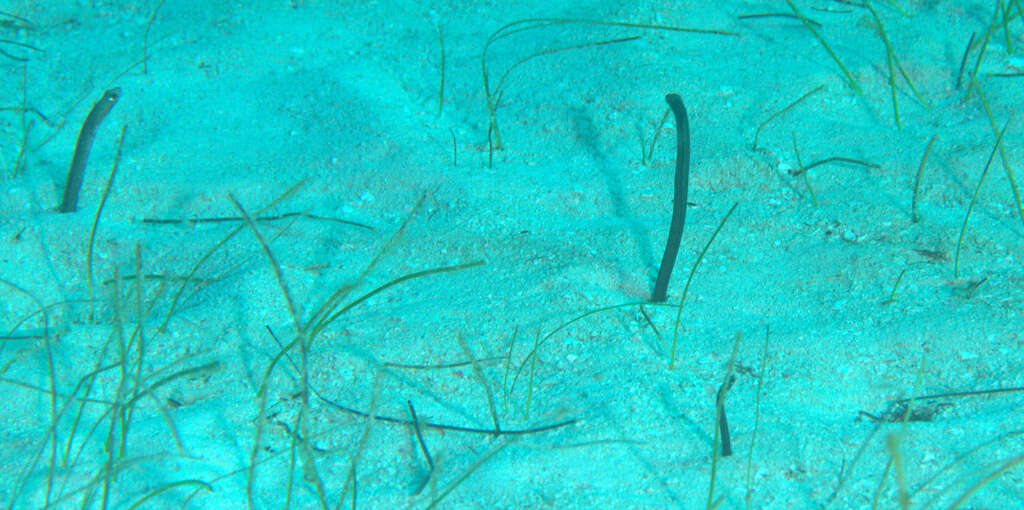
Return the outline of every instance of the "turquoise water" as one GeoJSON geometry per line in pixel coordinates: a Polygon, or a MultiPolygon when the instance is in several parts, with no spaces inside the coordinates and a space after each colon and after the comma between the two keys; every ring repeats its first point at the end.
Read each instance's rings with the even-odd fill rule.
{"type": "Polygon", "coordinates": [[[1020,2],[763,2],[676,2],[462,3],[283,1],[168,2],[10,2],[0,5],[0,173],[0,378],[7,400],[0,410],[0,501],[7,508],[429,508],[707,508],[872,508],[947,508],[1022,508],[1020,428],[1024,222],[1020,207],[1024,20],[1020,2]],[[649,303],[670,226],[677,129],[664,100],[679,93],[688,110],[691,148],[686,222],[665,304],[649,303]],[[105,91],[117,86],[122,95],[97,129],[75,213],[56,213],[82,123],[105,91]],[[715,395],[732,378],[724,399],[733,455],[722,458],[715,395]]]}

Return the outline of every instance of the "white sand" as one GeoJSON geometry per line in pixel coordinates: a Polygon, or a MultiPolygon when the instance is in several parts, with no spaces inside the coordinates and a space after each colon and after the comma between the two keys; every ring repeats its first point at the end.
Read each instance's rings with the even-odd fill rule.
{"type": "MultiPolygon", "coordinates": [[[[410,401],[422,421],[493,430],[485,389],[470,365],[416,370],[382,364],[437,365],[467,361],[459,335],[478,359],[503,431],[576,420],[571,426],[515,438],[425,428],[422,434],[437,467],[420,493],[428,468],[410,424],[374,422],[357,465],[357,508],[424,508],[485,459],[437,508],[704,508],[709,496],[716,390],[725,377],[734,339],[742,335],[726,407],[735,453],[717,462],[717,508],[871,508],[899,508],[899,480],[887,466],[895,450],[913,508],[945,508],[1006,461],[1022,454],[1020,393],[936,399],[930,421],[875,425],[858,411],[881,415],[892,400],[921,395],[1023,386],[1024,226],[998,152],[977,198],[954,273],[956,239],[996,136],[977,93],[953,85],[970,32],[979,33],[967,67],[972,71],[994,2],[898,2],[912,17],[875,1],[896,55],[928,106],[918,103],[902,76],[896,82],[902,129],[895,127],[884,47],[868,10],[840,2],[799,3],[864,90],[859,95],[810,31],[794,18],[737,19],[740,14],[791,12],[782,2],[572,2],[556,9],[550,2],[458,3],[297,1],[203,2],[139,2],[7,0],[0,16],[0,38],[30,44],[40,51],[0,42],[0,48],[27,63],[0,56],[0,107],[29,106],[26,156],[17,163],[26,127],[17,109],[0,110],[0,327],[6,336],[0,351],[0,502],[7,508],[101,508],[125,508],[159,488],[185,480],[145,502],[148,508],[241,508],[283,508],[336,507],[366,422],[311,395],[303,407],[298,347],[269,376],[257,466],[250,477],[259,411],[258,389],[280,346],[295,338],[294,324],[271,265],[248,227],[213,253],[183,287],[181,281],[239,222],[154,226],[141,219],[237,217],[229,192],[253,214],[299,180],[304,184],[265,215],[296,212],[360,222],[375,230],[298,217],[259,223],[304,324],[339,286],[356,283],[343,305],[402,274],[483,260],[483,266],[404,281],[349,309],[314,338],[306,359],[309,382],[326,400],[367,411],[380,373],[376,413],[408,421],[410,401]],[[675,133],[671,120],[662,127],[651,161],[640,161],[664,111],[666,92],[679,92],[689,108],[692,137],[691,203],[667,306],[646,306],[668,229],[675,133]],[[536,16],[602,19],[727,30],[740,37],[561,23],[516,33],[491,45],[487,61],[492,91],[510,65],[540,50],[633,36],[638,40],[552,53],[521,63],[503,81],[497,117],[504,146],[488,165],[488,118],[479,58],[488,36],[507,22],[536,16]],[[99,130],[76,214],[55,214],[80,123],[105,89],[117,85],[124,93],[99,130]],[[121,165],[95,237],[95,303],[89,304],[86,257],[90,230],[124,125],[121,165]],[[668,364],[677,307],[692,264],[729,208],[739,202],[694,275],[681,316],[675,367],[668,364]],[[118,392],[133,409],[121,459],[112,463],[103,446],[123,434],[110,412],[118,392]],[[872,162],[877,169],[836,162],[808,171],[817,206],[799,175],[794,136],[804,165],[833,155],[872,162]],[[141,377],[137,368],[136,246],[145,277],[141,377]],[[913,181],[928,139],[937,136],[920,185],[918,223],[910,222],[913,181]],[[821,90],[766,126],[752,151],[755,127],[819,85],[821,90]],[[445,38],[444,110],[438,116],[439,25],[445,38]],[[117,364],[119,329],[131,349],[124,375],[117,364]],[[590,310],[628,304],[563,325],[590,310]],[[109,281],[122,275],[120,305],[109,281]],[[175,291],[183,294],[162,333],[175,291]],[[174,374],[217,361],[216,370],[174,374]],[[54,404],[58,447],[51,461],[54,404]],[[407,218],[407,229],[389,249],[389,241],[407,218]],[[50,379],[44,325],[55,376],[50,379]],[[34,299],[48,307],[45,325],[34,299]],[[149,60],[141,66],[147,29],[149,60]]],[[[985,77],[980,82],[997,129],[1013,117],[1002,143],[1006,159],[1024,186],[1023,78],[985,77]]],[[[1013,0],[1008,29],[992,32],[979,73],[1020,73],[1024,43],[1021,3],[1013,0]]],[[[963,508],[1024,508],[1024,469],[1018,464],[971,497],[963,508]]]]}

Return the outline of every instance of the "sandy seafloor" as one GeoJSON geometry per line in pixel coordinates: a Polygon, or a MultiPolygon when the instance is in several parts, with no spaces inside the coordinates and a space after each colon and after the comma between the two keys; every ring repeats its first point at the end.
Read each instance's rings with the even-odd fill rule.
{"type": "Polygon", "coordinates": [[[1005,163],[1024,186],[1024,78],[998,75],[1024,71],[1024,22],[1020,4],[995,1],[874,1],[895,55],[921,100],[898,71],[895,85],[902,129],[894,121],[885,44],[868,9],[845,2],[797,2],[860,86],[859,94],[809,29],[788,17],[740,19],[743,14],[792,13],[785,2],[572,2],[106,1],[3,1],[0,8],[0,156],[0,325],[4,339],[0,348],[0,502],[8,508],[126,508],[144,498],[143,508],[352,508],[411,508],[706,508],[712,470],[715,398],[740,335],[726,407],[734,454],[717,460],[713,500],[727,508],[900,508],[947,508],[967,493],[961,508],[1024,508],[1022,393],[945,397],[916,404],[924,413],[908,423],[873,423],[896,398],[1024,386],[1024,228],[1005,163]],[[642,157],[659,125],[668,92],[679,92],[691,112],[692,164],[687,223],[666,306],[646,305],[667,236],[675,155],[673,121],[663,124],[650,158],[642,157]],[[600,19],[728,31],[739,36],[546,22],[493,42],[486,61],[492,88],[511,66],[534,53],[563,48],[519,63],[504,78],[496,112],[503,149],[488,151],[488,113],[479,57],[490,34],[512,21],[535,17],[600,19]],[[343,312],[301,349],[278,355],[297,331],[274,270],[251,230],[239,221],[150,224],[142,220],[239,217],[229,193],[251,214],[286,216],[258,222],[303,326],[336,289],[353,286],[335,308],[343,312]],[[76,214],[55,213],[81,122],[103,91],[118,85],[123,95],[98,130],[76,214]],[[514,437],[423,428],[422,437],[435,465],[431,474],[410,421],[409,403],[421,422],[510,431],[575,420],[557,429],[514,437]],[[675,365],[668,366],[677,308],[694,261],[734,202],[738,204],[696,270],[679,321],[675,365]],[[88,238],[124,126],[119,170],[95,234],[90,300],[88,238]],[[981,187],[954,266],[960,229],[1000,128],[1009,125],[981,187]],[[409,279],[361,301],[359,297],[403,275],[476,261],[483,265],[409,279]],[[919,183],[917,223],[910,220],[915,175],[930,137],[936,138],[919,183]],[[833,162],[794,176],[799,167],[831,156],[862,160],[878,167],[833,162]],[[320,399],[407,422],[374,422],[341,410],[320,399]],[[812,95],[766,125],[752,148],[756,126],[820,86],[812,95]],[[959,89],[956,70],[972,32],[976,35],[959,89]],[[299,188],[268,210],[257,212],[300,181],[299,188]],[[312,391],[303,405],[302,363],[312,391]],[[981,94],[967,86],[975,67],[981,94]],[[635,36],[639,39],[596,46],[591,43],[635,36]],[[445,89],[439,114],[442,50],[445,89]],[[344,483],[354,463],[356,486],[344,483]]]}

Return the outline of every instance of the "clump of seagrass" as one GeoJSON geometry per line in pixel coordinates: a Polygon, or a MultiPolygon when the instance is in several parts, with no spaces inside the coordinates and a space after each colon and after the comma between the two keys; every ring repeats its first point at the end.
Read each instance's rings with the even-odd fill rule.
{"type": "MultiPolygon", "coordinates": [[[[273,272],[291,318],[294,335],[290,342],[279,342],[280,347],[263,373],[257,393],[257,427],[249,462],[246,493],[250,504],[255,504],[254,496],[257,479],[257,467],[261,462],[262,438],[267,417],[267,403],[271,376],[283,359],[289,361],[299,374],[299,387],[296,394],[300,396],[300,410],[288,427],[292,451],[297,453],[291,457],[289,472],[294,473],[300,460],[304,479],[312,484],[316,496],[322,506],[328,506],[326,485],[319,473],[310,440],[313,436],[309,429],[309,395],[314,395],[322,402],[337,410],[366,418],[367,423],[337,499],[339,506],[355,488],[354,472],[372,422],[387,422],[413,426],[417,429],[432,428],[452,431],[507,436],[506,440],[479,457],[475,463],[461,475],[441,489],[440,493],[433,498],[428,508],[435,506],[453,490],[480,465],[521,435],[546,431],[573,423],[576,420],[566,420],[555,424],[527,429],[499,429],[496,420],[494,430],[486,430],[427,422],[417,418],[413,411],[410,419],[390,417],[377,414],[376,389],[368,411],[361,411],[332,401],[326,398],[309,383],[308,354],[316,339],[332,324],[355,307],[381,292],[407,281],[431,275],[454,272],[482,265],[481,261],[438,267],[408,274],[394,279],[354,298],[349,296],[394,245],[426,198],[423,194],[410,214],[392,237],[364,268],[354,282],[343,284],[305,319],[293,294],[268,243],[263,237],[253,218],[232,195],[231,200],[258,242],[273,272]]],[[[285,494],[289,501],[294,487],[293,478],[289,476],[285,494]]],[[[493,400],[488,390],[488,398],[495,419],[493,400]]],[[[420,438],[420,445],[428,458],[425,442],[420,438]]]]}
{"type": "Polygon", "coordinates": [[[502,26],[493,32],[485,41],[481,54],[481,69],[487,110],[489,115],[488,124],[489,136],[493,135],[492,149],[500,150],[505,147],[497,119],[497,110],[505,90],[506,80],[515,68],[537,57],[571,50],[582,49],[636,40],[640,36],[630,36],[549,47],[531,53],[516,60],[505,68],[498,78],[493,81],[489,66],[488,53],[493,45],[514,35],[557,26],[572,25],[615,27],[643,30],[651,30],[715,35],[740,36],[737,32],[715,29],[709,29],[595,19],[573,18],[527,18],[513,21],[502,26]]]}
{"type": "Polygon", "coordinates": [[[164,492],[183,487],[212,490],[208,482],[198,479],[181,479],[159,484],[138,494],[133,484],[122,483],[128,476],[162,469],[160,463],[172,453],[140,450],[133,424],[145,417],[160,414],[166,426],[167,440],[179,452],[188,452],[165,401],[156,395],[159,390],[180,380],[207,376],[220,368],[218,360],[195,362],[206,354],[201,351],[182,356],[165,363],[153,362],[149,347],[156,336],[146,327],[160,292],[151,299],[146,298],[141,247],[136,245],[134,266],[135,274],[132,278],[122,277],[116,267],[107,287],[109,291],[107,333],[90,370],[75,381],[62,381],[75,368],[57,365],[70,353],[59,353],[67,344],[53,342],[49,309],[57,305],[45,305],[37,298],[12,282],[0,279],[0,284],[28,297],[38,309],[18,322],[8,336],[23,341],[39,340],[46,360],[47,388],[6,375],[1,382],[47,395],[49,406],[48,422],[38,443],[26,452],[26,460],[9,494],[8,508],[16,508],[33,498],[28,492],[40,491],[34,496],[43,507],[62,507],[72,503],[83,508],[136,507],[164,492]],[[43,327],[38,336],[16,334],[18,329],[39,317],[43,327]],[[30,481],[38,472],[41,463],[45,463],[45,486],[36,488],[30,481]],[[130,279],[134,284],[127,289],[121,285],[130,279]]]}

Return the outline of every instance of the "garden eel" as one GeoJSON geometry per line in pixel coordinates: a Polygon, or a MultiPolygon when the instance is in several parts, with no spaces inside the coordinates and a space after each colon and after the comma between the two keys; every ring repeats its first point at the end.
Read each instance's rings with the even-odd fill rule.
{"type": "Polygon", "coordinates": [[[116,103],[121,95],[121,90],[118,86],[106,91],[100,99],[93,105],[80,130],[76,144],[64,191],[62,202],[58,209],[60,213],[74,212],[77,208],[77,202],[80,189],[83,183],[84,173],[89,155],[98,126],[116,103]]]}

